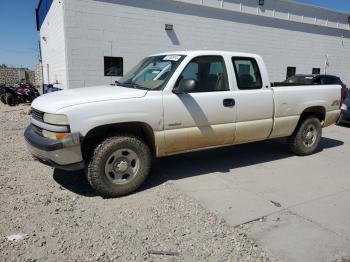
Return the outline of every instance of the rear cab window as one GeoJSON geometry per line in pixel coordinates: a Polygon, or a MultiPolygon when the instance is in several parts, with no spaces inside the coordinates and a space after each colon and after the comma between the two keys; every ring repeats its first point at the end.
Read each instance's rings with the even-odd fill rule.
{"type": "Polygon", "coordinates": [[[236,77],[238,89],[241,90],[248,90],[261,89],[263,85],[260,70],[257,62],[254,58],[244,57],[232,57],[232,61],[236,77]]]}

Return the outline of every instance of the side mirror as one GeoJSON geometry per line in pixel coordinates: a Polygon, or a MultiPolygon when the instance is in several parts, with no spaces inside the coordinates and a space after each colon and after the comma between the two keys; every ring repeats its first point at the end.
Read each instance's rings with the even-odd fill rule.
{"type": "Polygon", "coordinates": [[[182,79],[177,87],[173,89],[173,93],[178,94],[189,93],[195,90],[196,86],[196,81],[192,79],[182,79]]]}

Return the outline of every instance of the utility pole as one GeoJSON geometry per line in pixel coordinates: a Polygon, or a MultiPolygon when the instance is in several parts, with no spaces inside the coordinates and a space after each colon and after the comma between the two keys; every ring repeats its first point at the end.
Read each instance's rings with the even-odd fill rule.
{"type": "Polygon", "coordinates": [[[329,58],[327,53],[326,55],[325,66],[325,76],[327,73],[327,67],[331,66],[330,65],[329,62],[329,58]]]}

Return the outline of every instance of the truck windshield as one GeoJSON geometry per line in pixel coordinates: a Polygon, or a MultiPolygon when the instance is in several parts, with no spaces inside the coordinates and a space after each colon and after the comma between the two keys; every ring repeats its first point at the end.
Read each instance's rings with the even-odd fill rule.
{"type": "Polygon", "coordinates": [[[153,90],[161,90],[167,82],[178,66],[185,57],[181,55],[162,55],[160,56],[156,56],[148,57],[144,59],[133,69],[125,76],[118,81],[116,85],[120,86],[140,89],[153,90]]]}

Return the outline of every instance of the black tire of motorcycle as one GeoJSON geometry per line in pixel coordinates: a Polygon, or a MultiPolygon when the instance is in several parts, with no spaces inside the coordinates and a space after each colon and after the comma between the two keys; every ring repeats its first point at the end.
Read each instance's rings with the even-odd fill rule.
{"type": "Polygon", "coordinates": [[[10,106],[14,106],[16,105],[16,101],[15,97],[11,94],[7,94],[6,97],[6,103],[10,106]]]}
{"type": "Polygon", "coordinates": [[[6,101],[6,93],[2,94],[1,93],[0,99],[3,104],[7,104],[6,101]]]}

